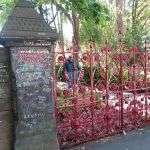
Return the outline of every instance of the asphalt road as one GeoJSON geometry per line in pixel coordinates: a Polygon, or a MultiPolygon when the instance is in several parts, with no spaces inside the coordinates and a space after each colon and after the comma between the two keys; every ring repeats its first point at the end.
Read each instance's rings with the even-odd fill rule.
{"type": "Polygon", "coordinates": [[[87,143],[84,145],[82,145],[70,150],[150,150],[150,127],[145,127],[147,128],[140,129],[137,131],[133,131],[129,133],[123,135],[119,135],[114,137],[109,138],[94,142],[87,143]]]}

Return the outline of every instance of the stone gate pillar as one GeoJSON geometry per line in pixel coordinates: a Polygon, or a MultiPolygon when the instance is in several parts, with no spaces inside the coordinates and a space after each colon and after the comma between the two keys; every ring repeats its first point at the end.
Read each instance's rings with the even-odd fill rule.
{"type": "Polygon", "coordinates": [[[9,49],[11,57],[12,70],[15,78],[16,92],[16,107],[17,119],[15,149],[18,150],[58,150],[59,148],[57,140],[54,113],[54,105],[52,93],[51,74],[50,76],[51,70],[50,62],[51,60],[50,53],[52,49],[57,38],[57,34],[49,26],[44,20],[34,9],[33,5],[29,1],[20,0],[18,4],[15,7],[11,15],[9,16],[7,21],[1,32],[0,37],[0,43],[8,49],[9,49]]]}
{"type": "Polygon", "coordinates": [[[12,150],[13,146],[13,121],[12,100],[11,89],[12,91],[11,85],[10,64],[10,60],[8,50],[2,47],[0,47],[0,150],[12,150]]]}

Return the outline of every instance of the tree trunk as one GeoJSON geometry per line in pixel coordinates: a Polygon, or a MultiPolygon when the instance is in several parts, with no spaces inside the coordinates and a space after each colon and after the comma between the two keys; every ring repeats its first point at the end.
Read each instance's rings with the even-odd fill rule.
{"type": "Polygon", "coordinates": [[[63,13],[60,13],[60,33],[59,31],[60,37],[60,47],[63,52],[64,52],[64,38],[63,34],[64,36],[63,31],[63,13]]]}
{"type": "Polygon", "coordinates": [[[134,40],[134,44],[138,45],[140,43],[137,43],[137,35],[136,37],[137,29],[137,24],[138,26],[137,17],[137,10],[139,2],[139,0],[133,0],[132,9],[132,35],[134,40]]]}
{"type": "MultiPolygon", "coordinates": [[[[58,16],[58,9],[56,14],[55,15],[54,10],[54,6],[55,5],[51,4],[51,11],[53,19],[52,20],[49,24],[54,23],[55,30],[56,28],[57,30],[56,19],[58,16]]],[[[57,8],[56,7],[56,9],[57,9],[57,8]]]]}
{"type": "Polygon", "coordinates": [[[124,29],[123,18],[124,8],[125,0],[116,0],[116,4],[117,14],[117,27],[118,41],[121,41],[123,37],[124,29]]]}
{"type": "Polygon", "coordinates": [[[72,21],[73,33],[73,37],[72,41],[73,43],[73,47],[77,50],[81,49],[80,48],[80,41],[79,28],[79,15],[75,13],[72,13],[72,21]]]}
{"type": "MultiPolygon", "coordinates": [[[[58,12],[57,21],[57,28],[59,35],[59,42],[58,40],[59,47],[62,52],[64,52],[64,42],[63,29],[63,13],[62,12],[58,12]]],[[[57,9],[57,11],[58,11],[58,10],[57,9]]]]}
{"type": "Polygon", "coordinates": [[[44,17],[44,14],[42,5],[41,4],[38,8],[41,16],[44,17]]]}

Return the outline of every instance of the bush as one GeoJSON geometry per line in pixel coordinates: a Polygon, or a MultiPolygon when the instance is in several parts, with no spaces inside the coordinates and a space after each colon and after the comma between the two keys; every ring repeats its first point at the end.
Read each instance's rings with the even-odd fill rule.
{"type": "Polygon", "coordinates": [[[63,81],[61,82],[65,81],[64,74],[64,69],[63,65],[59,64],[55,66],[56,68],[55,67],[56,71],[55,69],[56,76],[58,81],[63,81]]]}
{"type": "MultiPolygon", "coordinates": [[[[91,68],[88,66],[83,66],[82,70],[83,69],[84,70],[84,74],[83,78],[81,82],[82,82],[86,85],[90,85],[91,83],[91,77],[90,79],[91,72],[91,68]]],[[[65,77],[64,76],[64,70],[63,65],[59,64],[60,65],[56,65],[56,73],[57,79],[58,81],[62,81],[62,82],[66,81],[65,77]]],[[[92,69],[95,70],[94,77],[94,84],[95,84],[101,79],[105,80],[101,77],[100,72],[100,67],[99,66],[92,69]]]]}

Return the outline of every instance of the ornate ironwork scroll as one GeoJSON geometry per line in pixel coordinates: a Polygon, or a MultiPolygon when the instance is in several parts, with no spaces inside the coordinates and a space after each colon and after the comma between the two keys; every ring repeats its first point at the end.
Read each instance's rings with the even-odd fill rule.
{"type": "MultiPolygon", "coordinates": [[[[55,51],[53,68],[54,66],[53,78],[55,81],[54,91],[55,103],[55,107],[57,122],[58,139],[62,147],[67,147],[78,144],[88,141],[123,132],[124,131],[129,131],[138,128],[142,127],[146,122],[150,120],[150,60],[149,62],[150,53],[145,46],[144,52],[135,47],[130,50],[126,51],[114,51],[109,47],[104,48],[99,52],[89,51],[85,53],[80,53],[79,56],[78,62],[81,66],[79,78],[78,82],[73,81],[75,77],[72,80],[72,87],[68,89],[68,81],[70,80],[67,71],[63,68],[65,68],[65,63],[69,56],[73,56],[71,57],[74,58],[74,52],[63,52],[55,51]]],[[[76,68],[73,72],[79,71],[76,68]]]]}

